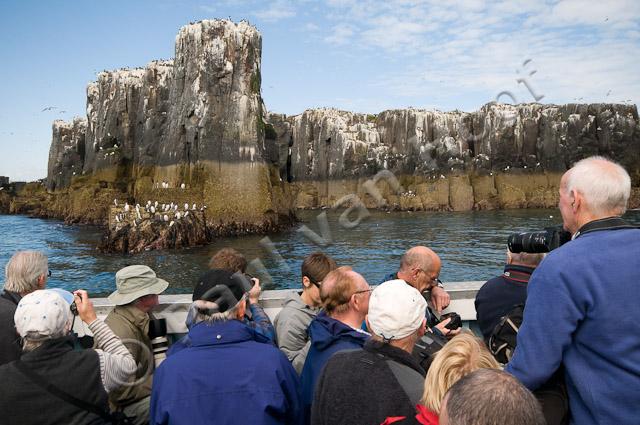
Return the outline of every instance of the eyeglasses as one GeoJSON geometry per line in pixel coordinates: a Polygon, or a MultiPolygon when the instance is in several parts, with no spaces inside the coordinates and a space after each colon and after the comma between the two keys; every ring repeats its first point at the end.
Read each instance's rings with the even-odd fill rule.
{"type": "Polygon", "coordinates": [[[317,282],[315,282],[310,280],[313,285],[319,288],[321,288],[322,282],[323,281],[317,282]]]}
{"type": "Polygon", "coordinates": [[[371,288],[364,290],[360,290],[356,291],[353,293],[354,295],[364,293],[371,292],[372,290],[372,288],[371,288]]]}

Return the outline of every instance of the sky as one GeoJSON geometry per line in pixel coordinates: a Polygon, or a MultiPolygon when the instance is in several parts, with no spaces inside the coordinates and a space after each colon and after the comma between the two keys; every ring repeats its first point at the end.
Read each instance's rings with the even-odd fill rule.
{"type": "Polygon", "coordinates": [[[45,178],[53,120],[71,120],[77,116],[86,116],[86,87],[101,70],[144,66],[152,60],[173,58],[177,30],[192,21],[217,18],[246,19],[262,33],[262,95],[268,110],[293,115],[310,108],[331,107],[365,113],[377,113],[387,109],[410,108],[474,111],[484,104],[496,100],[508,103],[544,103],[599,102],[637,104],[640,99],[640,2],[636,0],[506,0],[502,1],[384,0],[111,0],[107,1],[43,0],[0,0],[0,173],[16,181],[45,178]]]}

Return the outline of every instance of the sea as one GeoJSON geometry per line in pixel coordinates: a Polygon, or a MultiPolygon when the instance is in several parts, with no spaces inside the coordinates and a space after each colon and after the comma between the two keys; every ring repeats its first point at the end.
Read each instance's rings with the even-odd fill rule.
{"type": "MultiPolygon", "coordinates": [[[[199,277],[206,270],[209,259],[219,248],[232,247],[242,252],[250,263],[248,272],[260,279],[263,289],[295,288],[301,286],[300,269],[304,256],[319,250],[333,257],[339,265],[348,265],[365,277],[370,284],[377,284],[397,270],[402,253],[412,246],[423,245],[430,247],[441,257],[443,265],[440,277],[445,282],[484,281],[501,273],[506,259],[507,239],[511,233],[540,231],[547,227],[561,224],[560,213],[556,208],[458,212],[397,212],[369,211],[370,216],[360,217],[355,211],[345,216],[344,211],[322,210],[304,210],[298,212],[299,223],[288,230],[276,234],[218,238],[209,245],[185,249],[148,251],[133,255],[99,253],[96,248],[104,230],[96,226],[67,225],[60,221],[13,215],[0,215],[0,266],[3,271],[12,254],[19,250],[41,250],[48,256],[51,274],[47,286],[70,290],[86,289],[92,297],[103,297],[115,290],[115,274],[120,268],[134,264],[148,265],[162,278],[170,283],[167,293],[191,293],[199,277]]],[[[629,211],[624,217],[640,227],[640,211],[629,211]]]]}

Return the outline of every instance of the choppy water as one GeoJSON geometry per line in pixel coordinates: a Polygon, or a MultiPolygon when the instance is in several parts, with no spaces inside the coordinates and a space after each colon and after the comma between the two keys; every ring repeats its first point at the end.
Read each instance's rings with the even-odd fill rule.
{"type": "MultiPolygon", "coordinates": [[[[356,227],[349,229],[342,227],[338,221],[339,213],[330,211],[327,216],[332,242],[325,247],[316,245],[295,227],[291,231],[269,236],[276,251],[268,251],[259,243],[265,236],[250,236],[238,238],[222,238],[207,246],[182,250],[151,251],[131,256],[98,253],[95,249],[102,234],[101,228],[82,226],[68,226],[58,221],[28,218],[23,216],[0,215],[0,265],[1,269],[16,250],[33,249],[45,251],[49,258],[49,267],[53,274],[47,285],[71,290],[85,288],[94,296],[104,296],[115,289],[114,274],[118,269],[131,264],[145,264],[153,268],[159,276],[170,282],[169,293],[190,293],[198,277],[205,269],[209,258],[219,248],[230,246],[240,250],[249,260],[260,259],[268,274],[255,272],[262,280],[264,289],[296,287],[300,284],[299,272],[303,257],[319,249],[334,257],[340,265],[350,265],[371,283],[378,283],[388,274],[396,270],[402,253],[408,248],[417,244],[429,246],[441,256],[443,263],[441,279],[447,281],[485,280],[501,272],[504,263],[507,237],[513,232],[542,230],[544,227],[561,223],[558,210],[500,210],[502,211],[385,213],[372,211],[370,216],[356,227]]],[[[300,211],[299,216],[303,223],[320,235],[317,217],[322,211],[300,211]]],[[[640,226],[640,211],[631,211],[625,217],[640,226]]]]}

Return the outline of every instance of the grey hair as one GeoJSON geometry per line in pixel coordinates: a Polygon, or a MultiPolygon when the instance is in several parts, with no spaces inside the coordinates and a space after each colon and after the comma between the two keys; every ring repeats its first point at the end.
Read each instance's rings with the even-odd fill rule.
{"type": "Polygon", "coordinates": [[[214,323],[215,322],[223,322],[236,319],[238,310],[241,303],[244,303],[246,299],[246,295],[243,296],[234,307],[223,312],[217,312],[217,304],[207,301],[195,301],[192,305],[188,315],[193,318],[193,324],[204,322],[214,323]]]}
{"type": "Polygon", "coordinates": [[[626,210],[631,188],[631,179],[626,170],[620,165],[601,156],[593,156],[577,162],[568,172],[566,184],[566,193],[570,193],[575,190],[584,196],[587,208],[592,214],[603,217],[609,215],[622,215],[626,210]]]}
{"type": "Polygon", "coordinates": [[[70,330],[70,323],[68,323],[64,330],[54,334],[50,335],[43,335],[37,332],[30,332],[25,335],[22,339],[22,348],[24,352],[32,351],[36,349],[42,345],[45,341],[53,339],[60,338],[68,334],[70,330]]]}
{"type": "Polygon", "coordinates": [[[402,256],[400,266],[400,270],[405,271],[409,271],[413,267],[418,266],[426,271],[430,271],[433,265],[433,261],[431,257],[413,249],[410,249],[402,256]]]}
{"type": "Polygon", "coordinates": [[[38,278],[41,276],[46,276],[48,272],[48,261],[47,256],[38,251],[18,251],[10,259],[5,268],[5,280],[4,289],[13,292],[23,294],[32,292],[38,289],[38,278]]]}

